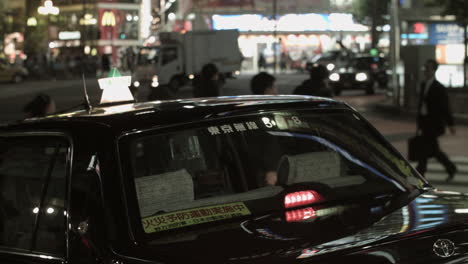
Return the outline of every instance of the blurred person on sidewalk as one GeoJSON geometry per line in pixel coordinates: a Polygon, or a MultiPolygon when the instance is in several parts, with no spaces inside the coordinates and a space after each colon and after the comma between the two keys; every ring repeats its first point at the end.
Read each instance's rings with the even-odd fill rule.
{"type": "Polygon", "coordinates": [[[193,82],[193,97],[213,97],[220,96],[220,89],[222,80],[221,80],[219,71],[217,66],[212,63],[208,63],[203,66],[200,75],[196,76],[193,82]]]}
{"type": "Polygon", "coordinates": [[[327,83],[328,79],[329,73],[326,67],[322,65],[318,64],[313,64],[308,68],[310,76],[309,79],[305,80],[302,84],[297,87],[296,88],[293,93],[299,95],[305,95],[325,97],[332,97],[332,92],[327,83]]]}
{"type": "Polygon", "coordinates": [[[264,55],[262,51],[259,55],[258,59],[257,64],[259,71],[267,69],[266,68],[266,60],[264,55]]]}
{"type": "Polygon", "coordinates": [[[250,86],[251,90],[254,95],[276,95],[277,91],[275,85],[276,78],[272,75],[266,72],[261,72],[253,76],[253,77],[250,82],[250,86]]]}
{"type": "Polygon", "coordinates": [[[55,102],[49,95],[42,93],[40,93],[32,100],[25,105],[23,109],[23,112],[25,112],[27,118],[41,117],[55,112],[56,111],[56,107],[55,102]]]}
{"type": "Polygon", "coordinates": [[[448,174],[446,181],[451,181],[457,171],[457,167],[440,148],[438,138],[445,133],[446,125],[453,136],[456,131],[446,88],[442,84],[436,80],[435,75],[438,67],[438,63],[434,59],[430,59],[425,62],[424,71],[425,81],[421,84],[419,96],[417,123],[417,128],[420,132],[427,148],[424,150],[425,154],[418,162],[417,169],[420,174],[424,176],[427,169],[427,162],[430,157],[435,157],[445,168],[448,174]]]}
{"type": "MultiPolygon", "coordinates": [[[[263,135],[259,136],[257,135],[252,137],[256,139],[252,142],[262,142],[264,143],[251,145],[252,153],[256,153],[253,157],[258,164],[256,173],[258,178],[259,176],[261,186],[276,185],[278,178],[276,169],[277,169],[281,154],[280,146],[276,139],[263,135]],[[266,146],[263,148],[260,146],[266,146]]],[[[272,75],[266,72],[261,72],[252,77],[250,84],[251,91],[255,95],[277,95],[277,91],[275,85],[276,78],[272,75]]]]}

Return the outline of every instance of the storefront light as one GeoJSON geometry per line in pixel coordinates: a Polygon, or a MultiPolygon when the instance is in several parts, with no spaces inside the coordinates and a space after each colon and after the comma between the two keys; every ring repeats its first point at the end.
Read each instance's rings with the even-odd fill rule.
{"type": "Polygon", "coordinates": [[[196,17],[197,16],[193,13],[191,13],[187,15],[187,20],[194,20],[196,17]]]}
{"type": "Polygon", "coordinates": [[[176,19],[176,17],[175,13],[172,13],[172,12],[168,14],[168,19],[172,21],[176,19]]]}
{"type": "Polygon", "coordinates": [[[27,26],[31,26],[32,27],[37,26],[37,19],[35,17],[31,17],[29,18],[28,18],[27,22],[27,26]]]}
{"type": "Polygon", "coordinates": [[[83,18],[81,18],[79,22],[81,26],[82,25],[86,25],[85,26],[89,25],[93,25],[97,24],[97,19],[92,16],[94,15],[90,14],[85,14],[83,18]]]}
{"type": "Polygon", "coordinates": [[[135,15],[133,18],[134,21],[138,21],[139,20],[139,16],[135,15]]]}
{"type": "Polygon", "coordinates": [[[116,19],[114,13],[111,11],[107,11],[103,13],[101,23],[102,26],[115,26],[116,24],[116,19]]]}
{"type": "Polygon", "coordinates": [[[126,20],[128,21],[132,21],[133,18],[132,15],[128,14],[126,16],[126,20]]]}

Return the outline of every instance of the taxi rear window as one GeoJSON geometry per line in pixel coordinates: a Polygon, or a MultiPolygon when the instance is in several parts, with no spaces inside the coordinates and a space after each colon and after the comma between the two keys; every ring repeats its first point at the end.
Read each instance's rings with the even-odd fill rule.
{"type": "Polygon", "coordinates": [[[280,112],[218,120],[200,124],[193,128],[175,129],[160,134],[157,130],[137,135],[130,140],[129,149],[131,161],[131,172],[135,187],[141,221],[145,233],[153,233],[206,223],[264,213],[269,210],[282,209],[271,198],[280,195],[291,186],[313,183],[326,187],[328,191],[336,191],[335,197],[347,197],[376,192],[402,192],[409,191],[423,184],[404,160],[388,144],[357,116],[349,112],[326,113],[290,112],[280,112]],[[271,206],[265,205],[265,201],[272,201],[271,206]],[[257,201],[263,206],[254,206],[257,201]]]}

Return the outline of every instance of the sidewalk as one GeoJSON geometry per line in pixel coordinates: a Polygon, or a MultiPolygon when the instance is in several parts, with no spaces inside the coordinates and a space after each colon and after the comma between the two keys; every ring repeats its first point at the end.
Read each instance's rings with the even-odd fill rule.
{"type": "MultiPolygon", "coordinates": [[[[447,133],[439,138],[440,147],[458,167],[458,172],[452,182],[446,183],[447,174],[442,166],[434,159],[430,159],[428,166],[428,170],[425,177],[436,187],[443,190],[456,191],[468,193],[468,115],[456,115],[456,127],[457,131],[455,135],[447,133]]],[[[406,112],[399,109],[390,104],[386,99],[374,105],[374,110],[367,118],[392,144],[403,156],[407,157],[407,139],[414,135],[416,129],[416,125],[415,121],[416,117],[415,113],[406,112]]],[[[416,162],[411,164],[416,167],[416,162]]]]}
{"type": "MultiPolygon", "coordinates": [[[[375,110],[384,113],[395,115],[400,115],[405,117],[414,119],[416,117],[416,113],[414,112],[408,111],[394,105],[391,99],[385,99],[385,100],[375,105],[375,110]]],[[[453,113],[455,120],[455,124],[466,125],[468,125],[468,114],[457,113],[453,113]]]]}

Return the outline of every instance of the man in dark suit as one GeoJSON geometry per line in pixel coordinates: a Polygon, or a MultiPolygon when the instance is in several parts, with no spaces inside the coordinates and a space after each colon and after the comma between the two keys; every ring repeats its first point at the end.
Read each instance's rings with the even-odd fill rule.
{"type": "Polygon", "coordinates": [[[445,168],[448,174],[447,182],[453,179],[457,169],[454,163],[450,161],[446,154],[441,151],[438,140],[438,137],[444,134],[447,125],[452,135],[454,135],[456,131],[454,126],[454,122],[449,103],[448,96],[446,89],[442,84],[435,79],[435,73],[438,67],[438,63],[432,59],[426,61],[424,70],[425,80],[422,84],[419,96],[418,113],[417,123],[418,129],[423,137],[425,144],[424,155],[418,160],[417,171],[424,175],[427,169],[427,160],[431,157],[435,157],[445,168]]]}

